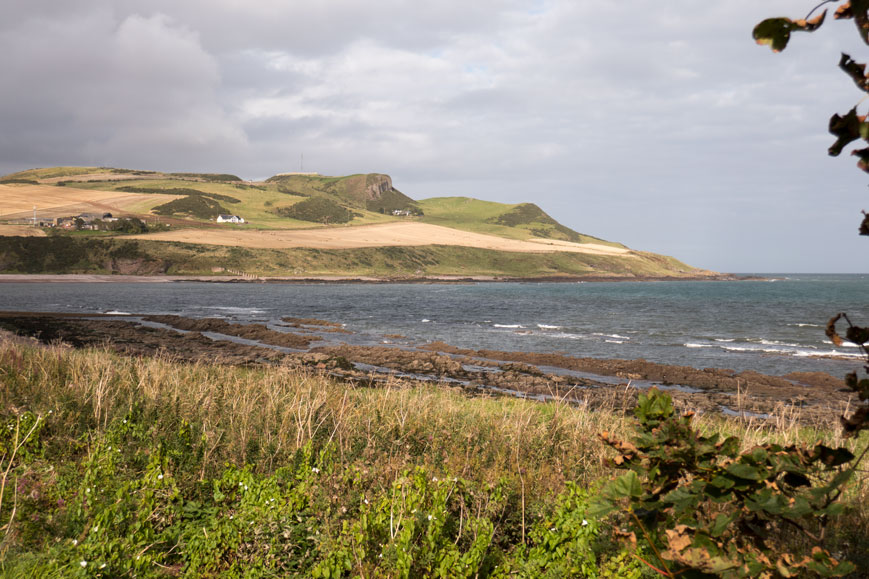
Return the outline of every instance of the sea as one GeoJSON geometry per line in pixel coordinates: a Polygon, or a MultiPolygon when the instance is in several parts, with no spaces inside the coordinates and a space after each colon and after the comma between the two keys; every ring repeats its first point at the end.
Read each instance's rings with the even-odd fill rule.
{"type": "Polygon", "coordinates": [[[410,349],[438,340],[462,348],[561,353],[578,357],[636,359],[701,368],[712,367],[779,375],[795,372],[822,371],[839,377],[858,368],[865,361],[856,345],[834,346],[823,332],[828,318],[845,311],[855,325],[869,325],[869,275],[757,275],[763,280],[723,281],[508,283],[224,283],[218,282],[0,283],[0,310],[116,314],[174,314],[191,317],[217,317],[240,323],[260,322],[287,331],[278,321],[283,317],[316,318],[340,323],[352,333],[324,335],[329,339],[357,345],[391,345],[410,349]]]}

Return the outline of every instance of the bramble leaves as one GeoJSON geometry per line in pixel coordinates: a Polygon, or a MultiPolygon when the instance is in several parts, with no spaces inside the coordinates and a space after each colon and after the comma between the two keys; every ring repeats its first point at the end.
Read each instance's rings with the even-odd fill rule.
{"type": "Polygon", "coordinates": [[[847,53],[842,53],[838,67],[843,70],[847,75],[851,77],[859,89],[869,93],[869,76],[866,75],[865,70],[866,66],[867,65],[855,62],[847,53]]]}
{"type": "Polygon", "coordinates": [[[788,18],[771,18],[763,21],[756,26],[753,32],[753,37],[758,44],[770,46],[774,52],[779,52],[785,49],[790,39],[790,35],[792,31],[805,31],[810,32],[815,30],[823,24],[826,16],[826,10],[816,18],[809,20],[804,19],[798,20],[792,20],[788,18]]]}
{"type": "Polygon", "coordinates": [[[626,507],[631,517],[622,535],[635,542],[639,536],[646,539],[659,561],[647,564],[669,578],[692,572],[730,578],[765,576],[794,576],[808,570],[824,576],[841,576],[855,569],[849,562],[839,562],[820,546],[808,552],[790,553],[781,541],[785,529],[798,528],[816,545],[829,518],[844,511],[837,499],[854,474],[854,455],[842,447],[759,445],[738,454],[739,440],[732,437],[720,443],[716,434],[706,438],[690,426],[691,415],[677,416],[669,396],[654,389],[640,397],[635,413],[638,419],[637,433],[629,443],[603,435],[602,440],[618,451],[631,448],[610,463],[629,472],[612,481],[604,490],[594,510],[602,514],[626,507]]]}
{"type": "MultiPolygon", "coordinates": [[[[811,15],[823,5],[833,3],[839,5],[834,13],[834,20],[853,20],[858,33],[865,44],[869,44],[869,0],[825,0],[815,7],[805,19],[797,20],[782,17],[763,20],[753,29],[753,36],[758,44],[770,46],[775,53],[784,50],[789,42],[791,33],[797,30],[814,31],[824,23],[826,11],[812,19],[811,15]]],[[[836,137],[836,141],[827,150],[831,156],[838,156],[847,145],[860,139],[869,142],[869,124],[866,116],[857,115],[856,106],[843,116],[836,114],[830,118],[829,131],[836,137]]],[[[843,53],[837,66],[848,75],[861,91],[869,93],[869,77],[866,73],[866,65],[855,61],[850,55],[843,53]]],[[[869,147],[852,150],[851,155],[858,157],[857,167],[865,172],[869,172],[869,147]]],[[[860,235],[869,235],[869,218],[864,218],[860,228],[860,235]]]]}
{"type": "Polygon", "coordinates": [[[836,142],[829,148],[828,153],[832,156],[838,156],[845,146],[858,139],[865,138],[869,133],[869,129],[866,124],[866,116],[857,116],[856,106],[848,112],[844,117],[836,114],[831,117],[829,125],[829,132],[837,138],[836,142]]]}

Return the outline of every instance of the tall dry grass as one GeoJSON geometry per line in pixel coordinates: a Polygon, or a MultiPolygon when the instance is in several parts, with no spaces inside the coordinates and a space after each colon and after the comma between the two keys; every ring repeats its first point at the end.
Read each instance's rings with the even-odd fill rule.
{"type": "MultiPolygon", "coordinates": [[[[629,397],[637,395],[630,389],[612,391],[610,401],[594,410],[560,401],[541,403],[510,398],[471,397],[456,389],[391,381],[378,388],[355,387],[292,367],[246,368],[174,361],[169,355],[146,358],[122,357],[104,350],[74,350],[59,346],[46,347],[0,337],[0,407],[6,413],[30,410],[44,416],[53,411],[47,427],[57,443],[72,447],[83,438],[136,410],[152,422],[155,437],[191,424],[203,459],[197,477],[203,479],[221,469],[225,463],[251,464],[260,472],[270,472],[292,459],[295,452],[310,444],[320,448],[330,442],[343,463],[358,465],[373,484],[386,486],[406,468],[417,466],[493,484],[506,478],[524,496],[537,497],[559,491],[567,479],[589,486],[611,474],[602,462],[608,452],[596,436],[604,430],[626,439],[632,435],[632,419],[621,411],[629,397]]],[[[858,447],[853,439],[843,439],[835,428],[808,428],[799,424],[798,409],[784,407],[770,420],[735,420],[706,414],[695,418],[698,430],[740,436],[746,448],[765,442],[788,444],[823,442],[828,445],[858,447]]]]}

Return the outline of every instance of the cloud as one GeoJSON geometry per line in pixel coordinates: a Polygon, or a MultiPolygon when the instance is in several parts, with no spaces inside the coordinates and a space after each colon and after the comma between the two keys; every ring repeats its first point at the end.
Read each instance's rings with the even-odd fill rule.
{"type": "MultiPolygon", "coordinates": [[[[824,214],[830,243],[852,241],[848,211],[861,208],[862,177],[845,159],[827,160],[826,120],[833,111],[847,111],[861,96],[835,66],[841,50],[865,52],[851,23],[831,22],[813,35],[796,35],[785,53],[777,55],[751,41],[751,27],[765,16],[802,16],[791,0],[737,0],[699,5],[695,0],[590,3],[562,0],[417,3],[406,0],[287,2],[275,0],[150,0],[73,0],[61,3],[13,0],[0,29],[0,73],[5,89],[0,95],[0,172],[40,165],[76,163],[166,169],[227,171],[258,178],[295,167],[304,153],[307,168],[331,174],[375,171],[391,173],[398,187],[414,197],[460,194],[507,202],[534,201],[576,229],[713,268],[768,269],[785,259],[779,243],[761,243],[763,238],[823,238],[806,224],[824,214]],[[768,215],[768,232],[758,231],[757,212],[768,215]],[[831,205],[843,210],[830,216],[824,210],[831,205]]],[[[846,259],[807,263],[804,268],[852,267],[846,259]]]]}
{"type": "Polygon", "coordinates": [[[214,163],[230,158],[227,153],[245,147],[245,135],[220,106],[217,95],[220,84],[219,65],[201,47],[196,33],[161,14],[142,16],[135,13],[118,19],[106,10],[60,20],[32,18],[0,34],[0,50],[17,58],[0,60],[0,73],[9,88],[0,95],[0,118],[11,120],[11,128],[0,137],[0,155],[9,162],[74,163],[163,163],[189,153],[204,160],[209,153],[215,155],[214,163]]]}

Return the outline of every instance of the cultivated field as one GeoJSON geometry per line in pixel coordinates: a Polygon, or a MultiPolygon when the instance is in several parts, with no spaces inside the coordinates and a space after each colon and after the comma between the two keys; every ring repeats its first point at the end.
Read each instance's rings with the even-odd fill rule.
{"type": "Polygon", "coordinates": [[[172,200],[178,196],[155,194],[125,193],[116,191],[102,191],[69,187],[59,187],[51,185],[30,185],[22,184],[6,185],[0,184],[0,216],[4,219],[23,219],[32,218],[35,205],[38,218],[51,218],[71,215],[84,212],[145,213],[152,207],[172,200]]]}
{"type": "Polygon", "coordinates": [[[46,233],[42,229],[25,225],[12,225],[0,224],[0,237],[45,237],[46,233]]]}
{"type": "Polygon", "coordinates": [[[398,222],[363,226],[353,226],[298,230],[245,230],[232,228],[203,230],[189,229],[131,236],[136,239],[180,242],[265,249],[277,249],[299,247],[326,249],[349,249],[366,247],[444,245],[470,247],[503,251],[531,253],[566,252],[613,256],[628,256],[632,253],[627,249],[599,244],[581,244],[554,240],[534,239],[525,241],[463,231],[441,226],[415,222],[398,222]]]}

